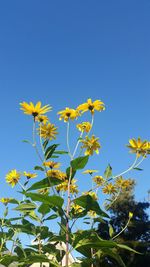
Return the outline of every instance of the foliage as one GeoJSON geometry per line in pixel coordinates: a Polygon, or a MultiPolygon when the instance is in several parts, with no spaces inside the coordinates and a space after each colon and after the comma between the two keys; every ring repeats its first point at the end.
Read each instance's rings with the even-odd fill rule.
{"type": "MultiPolygon", "coordinates": [[[[122,193],[110,208],[111,216],[110,222],[100,223],[98,231],[101,237],[105,239],[109,240],[110,236],[109,233],[110,227],[116,232],[120,232],[122,228],[126,223],[126,218],[128,213],[132,211],[133,215],[132,220],[126,229],[117,239],[117,241],[123,243],[121,244],[126,244],[134,249],[139,251],[142,255],[128,252],[124,252],[123,250],[118,250],[119,254],[128,267],[139,267],[143,266],[148,267],[150,260],[150,251],[149,253],[150,245],[149,241],[150,239],[150,223],[148,215],[146,212],[150,205],[148,202],[139,202],[135,201],[133,191],[135,184],[134,179],[131,186],[128,190],[124,190],[122,193]]],[[[107,257],[101,261],[102,266],[110,266],[107,257]]],[[[111,266],[117,267],[117,263],[112,261],[111,266]]]]}
{"type": "MultiPolygon", "coordinates": [[[[83,170],[90,161],[90,157],[99,153],[101,146],[97,137],[90,132],[93,130],[94,117],[95,111],[101,111],[105,110],[105,104],[100,100],[93,101],[89,98],[86,103],[79,105],[76,109],[68,108],[58,112],[60,119],[65,121],[67,134],[66,138],[67,150],[60,150],[60,144],[54,142],[58,133],[58,127],[51,123],[45,113],[52,110],[49,105],[43,106],[39,101],[35,106],[32,102],[28,103],[25,102],[21,103],[21,108],[25,114],[31,116],[33,120],[33,141],[24,140],[24,142],[31,144],[36,153],[40,162],[34,168],[34,172],[13,170],[9,171],[6,176],[6,182],[13,187],[19,187],[19,192],[21,195],[21,199],[7,198],[1,198],[1,202],[4,208],[4,212],[2,218],[0,218],[0,264],[7,266],[16,261],[17,266],[27,267],[34,263],[39,262],[41,266],[46,262],[51,266],[58,267],[58,266],[91,267],[97,266],[101,258],[106,256],[118,262],[121,266],[125,266],[118,252],[121,249],[136,253],[137,252],[116,238],[128,227],[124,227],[120,232],[114,235],[112,226],[109,229],[109,239],[97,234],[97,223],[110,220],[107,210],[115,203],[124,189],[128,189],[131,185],[131,181],[122,177],[126,172],[136,169],[150,152],[150,142],[133,139],[129,140],[129,147],[136,156],[134,163],[126,170],[120,174],[114,176],[112,168],[109,163],[103,175],[94,175],[97,170],[83,170]],[[69,136],[70,124],[81,117],[84,112],[89,112],[91,118],[91,122],[80,121],[82,122],[76,125],[79,132],[74,150],[71,149],[69,136]],[[80,193],[76,177],[79,174],[88,175],[91,179],[91,186],[87,192],[80,193]],[[106,194],[105,209],[100,207],[98,196],[100,189],[102,194],[106,194]],[[70,264],[70,254],[77,252],[80,257],[70,264]],[[32,242],[25,244],[24,239],[29,238],[32,242]],[[55,231],[51,231],[51,225],[57,226],[55,231]],[[65,170],[60,168],[63,161],[65,170]],[[13,204],[13,213],[10,210],[13,204]],[[55,158],[59,162],[54,162],[55,158]],[[65,264],[62,263],[65,258],[65,264]]],[[[127,226],[132,219],[132,209],[126,214],[127,226]]]]}

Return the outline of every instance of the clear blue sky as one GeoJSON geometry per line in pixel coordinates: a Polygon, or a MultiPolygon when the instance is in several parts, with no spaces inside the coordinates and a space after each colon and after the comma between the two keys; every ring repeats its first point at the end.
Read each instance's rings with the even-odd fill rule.
{"type": "MultiPolygon", "coordinates": [[[[19,103],[23,101],[36,101],[41,100],[44,105],[50,103],[53,107],[53,113],[50,113],[51,121],[55,122],[60,128],[60,140],[64,141],[64,123],[59,121],[55,113],[66,106],[75,107],[90,97],[94,100],[101,99],[106,103],[106,111],[100,114],[96,114],[95,134],[100,137],[102,147],[100,157],[94,156],[89,163],[88,168],[100,169],[101,175],[109,162],[112,166],[115,174],[127,168],[133,160],[133,155],[129,154],[125,146],[130,138],[140,136],[145,139],[150,139],[149,115],[150,107],[150,1],[128,0],[107,0],[103,1],[99,0],[90,1],[86,0],[43,1],[35,0],[25,1],[9,0],[0,2],[0,81],[1,111],[0,165],[1,173],[1,188],[0,197],[14,195],[14,190],[4,183],[5,174],[11,169],[16,168],[22,171],[26,170],[32,171],[32,167],[38,163],[30,146],[21,142],[22,139],[31,138],[31,118],[24,115],[19,109],[19,103]]],[[[136,198],[142,200],[147,197],[147,192],[149,188],[150,170],[150,157],[143,164],[144,172],[132,172],[126,177],[132,177],[137,179],[136,198]]],[[[86,186],[87,178],[79,176],[81,184],[86,186]]]]}

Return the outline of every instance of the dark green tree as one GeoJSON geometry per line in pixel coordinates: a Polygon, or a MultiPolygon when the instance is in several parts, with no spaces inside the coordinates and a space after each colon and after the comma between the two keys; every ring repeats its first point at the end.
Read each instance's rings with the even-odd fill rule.
{"type": "MultiPolygon", "coordinates": [[[[110,223],[114,231],[115,235],[121,231],[127,223],[129,212],[133,212],[133,216],[128,226],[125,231],[115,239],[119,242],[129,246],[142,254],[137,254],[121,250],[117,251],[123,260],[123,261],[127,267],[142,267],[142,266],[146,267],[150,266],[150,223],[147,210],[150,206],[148,202],[149,201],[137,202],[134,197],[134,189],[135,183],[133,181],[131,186],[122,193],[109,209],[111,217],[110,223]]],[[[105,239],[110,239],[110,226],[107,222],[99,224],[98,231],[101,237],[105,239]]],[[[116,267],[120,266],[116,261],[106,256],[102,257],[102,261],[100,266],[111,266],[116,267]]]]}

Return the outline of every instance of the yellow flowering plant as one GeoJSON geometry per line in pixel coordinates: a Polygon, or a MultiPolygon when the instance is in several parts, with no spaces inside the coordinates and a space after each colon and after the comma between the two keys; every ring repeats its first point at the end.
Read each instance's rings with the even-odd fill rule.
{"type": "Polygon", "coordinates": [[[58,112],[59,119],[64,121],[66,126],[66,143],[67,151],[58,149],[59,145],[53,141],[57,138],[59,131],[57,126],[49,121],[48,116],[44,115],[52,109],[49,105],[42,106],[41,102],[37,102],[36,104],[24,102],[20,103],[22,111],[33,119],[33,126],[32,133],[33,139],[30,143],[35,151],[41,164],[35,166],[32,172],[27,171],[10,170],[6,175],[6,182],[12,187],[19,187],[19,191],[23,197],[19,199],[1,197],[0,202],[4,207],[4,211],[3,215],[0,219],[1,230],[0,231],[0,264],[7,266],[15,262],[16,266],[28,267],[35,263],[39,263],[41,267],[47,264],[52,267],[68,266],[77,267],[98,267],[99,259],[108,255],[122,266],[125,266],[119,255],[116,252],[118,247],[124,249],[137,253],[134,250],[117,242],[116,238],[125,230],[132,219],[133,214],[129,213],[126,224],[120,233],[115,234],[111,232],[109,241],[102,239],[97,233],[97,223],[105,220],[109,221],[108,209],[118,197],[124,189],[128,189],[131,184],[131,180],[124,178],[126,173],[132,170],[137,169],[150,152],[150,142],[145,140],[130,138],[128,147],[132,153],[136,155],[135,160],[131,166],[126,170],[114,176],[112,172],[112,168],[109,164],[104,173],[99,173],[99,170],[91,169],[86,169],[86,166],[95,153],[99,154],[101,147],[98,137],[91,133],[94,123],[94,115],[96,111],[100,112],[105,110],[105,104],[100,100],[96,100],[88,99],[85,103],[81,104],[76,108],[66,108],[58,112]],[[70,123],[76,123],[77,118],[81,120],[85,112],[89,112],[91,122],[87,121],[82,121],[76,125],[77,131],[79,130],[80,134],[72,152],[70,145],[70,123]],[[88,191],[82,193],[79,185],[78,180],[81,175],[87,175],[91,181],[91,185],[88,191]],[[25,238],[29,237],[34,241],[27,246],[21,238],[23,234],[25,238]],[[102,193],[107,196],[101,209],[99,197],[102,193]],[[13,217],[9,216],[10,205],[14,204],[13,211],[18,214],[13,217]],[[75,253],[81,255],[80,260],[71,256],[75,253]],[[56,230],[52,230],[52,225],[57,225],[56,230]],[[86,229],[83,225],[84,221],[88,226],[86,229]]]}

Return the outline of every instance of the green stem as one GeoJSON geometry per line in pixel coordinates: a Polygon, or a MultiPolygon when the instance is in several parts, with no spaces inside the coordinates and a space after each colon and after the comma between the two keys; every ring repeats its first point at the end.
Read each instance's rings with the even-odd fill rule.
{"type": "Polygon", "coordinates": [[[129,218],[125,226],[119,233],[115,235],[112,239],[113,240],[118,237],[121,233],[125,231],[125,230],[128,226],[130,222],[131,218],[129,218]]]}
{"type": "Polygon", "coordinates": [[[138,157],[136,154],[136,157],[132,165],[126,170],[117,175],[112,177],[114,179],[119,178],[117,177],[121,176],[130,171],[135,167],[137,162],[138,157]]]}
{"type": "Polygon", "coordinates": [[[35,138],[36,134],[36,132],[35,134],[36,129],[35,125],[36,126],[35,120],[34,118],[33,127],[33,134],[32,132],[33,136],[33,146],[35,149],[36,153],[38,156],[41,162],[43,163],[43,160],[38,150],[36,142],[36,136],[35,138]]]}
{"type": "Polygon", "coordinates": [[[82,131],[80,135],[77,143],[72,156],[73,159],[75,155],[78,148],[80,142],[80,138],[82,138],[83,134],[83,133],[82,131]]]}
{"type": "Polygon", "coordinates": [[[68,120],[67,125],[67,146],[69,155],[72,161],[73,157],[71,153],[69,142],[69,131],[70,125],[68,120]]]}

